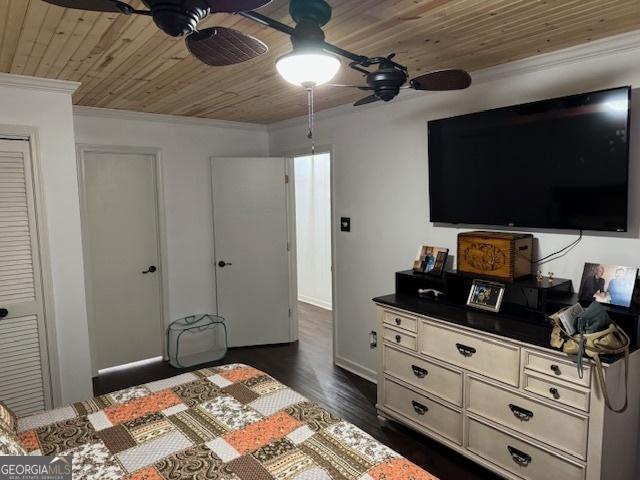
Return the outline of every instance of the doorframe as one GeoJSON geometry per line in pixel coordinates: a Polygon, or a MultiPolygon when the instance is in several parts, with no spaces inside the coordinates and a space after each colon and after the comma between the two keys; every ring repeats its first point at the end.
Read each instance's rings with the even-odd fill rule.
{"type": "MultiPolygon", "coordinates": [[[[334,173],[335,157],[335,150],[332,144],[315,146],[315,154],[330,154],[330,214],[331,248],[332,314],[332,361],[336,366],[337,346],[337,337],[338,311],[336,299],[337,291],[337,278],[335,269],[336,261],[336,240],[337,232],[336,228],[337,222],[335,210],[335,177],[334,173]]],[[[298,301],[297,280],[297,249],[296,226],[295,197],[295,157],[312,155],[308,146],[289,150],[284,155],[287,160],[288,173],[290,177],[289,188],[290,201],[293,206],[288,213],[289,215],[291,251],[293,267],[290,271],[291,281],[295,286],[293,301],[295,308],[295,319],[292,323],[297,337],[298,331],[298,322],[297,305],[298,301]]]]}
{"type": "Polygon", "coordinates": [[[169,290],[167,270],[168,266],[166,220],[166,216],[161,148],[151,147],[138,147],[88,144],[77,144],[76,148],[78,175],[79,196],[85,283],[85,293],[87,308],[87,316],[91,349],[92,374],[95,378],[98,374],[96,364],[94,342],[91,332],[93,328],[93,304],[91,296],[91,282],[92,274],[86,228],[87,213],[86,208],[86,192],[85,155],[88,153],[148,155],[154,157],[155,204],[156,208],[158,248],[160,264],[158,270],[160,277],[160,315],[162,355],[165,360],[167,359],[166,342],[166,320],[170,318],[169,307],[169,290]]]}
{"type": "Polygon", "coordinates": [[[53,292],[53,281],[49,243],[49,235],[46,210],[46,202],[43,179],[40,153],[39,128],[32,126],[8,125],[0,125],[0,138],[11,140],[23,140],[28,142],[31,164],[36,228],[39,251],[39,263],[43,297],[43,308],[44,316],[43,323],[45,331],[44,341],[46,349],[44,361],[48,376],[49,387],[45,394],[45,401],[47,396],[51,406],[56,407],[62,404],[62,394],[59,361],[54,297],[53,292]]]}

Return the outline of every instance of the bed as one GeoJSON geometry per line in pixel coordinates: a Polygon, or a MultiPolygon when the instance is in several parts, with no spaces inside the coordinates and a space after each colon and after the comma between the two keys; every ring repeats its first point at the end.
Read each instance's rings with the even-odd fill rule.
{"type": "Polygon", "coordinates": [[[336,416],[257,369],[241,364],[233,364],[192,372],[126,389],[54,410],[17,419],[14,432],[18,446],[25,454],[73,457],[73,479],[128,480],[273,480],[436,480],[433,476],[416,466],[353,425],[336,416]]]}

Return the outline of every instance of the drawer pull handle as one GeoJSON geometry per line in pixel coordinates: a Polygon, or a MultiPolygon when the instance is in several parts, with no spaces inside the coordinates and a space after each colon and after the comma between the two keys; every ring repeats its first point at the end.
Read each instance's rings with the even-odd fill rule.
{"type": "Polygon", "coordinates": [[[555,400],[561,399],[560,398],[560,394],[557,388],[556,388],[553,387],[549,389],[549,391],[555,400]]]}
{"type": "Polygon", "coordinates": [[[397,343],[401,343],[402,339],[403,338],[399,335],[395,335],[395,339],[397,343]]]}
{"type": "Polygon", "coordinates": [[[508,446],[508,450],[512,458],[516,463],[522,467],[526,467],[530,464],[532,460],[531,456],[511,446],[508,446]]]}
{"type": "Polygon", "coordinates": [[[415,376],[419,378],[424,378],[428,375],[428,371],[415,365],[412,365],[412,370],[415,376]]]}
{"type": "Polygon", "coordinates": [[[533,412],[517,406],[513,404],[509,404],[509,407],[515,417],[524,422],[528,421],[534,416],[533,412]]]}
{"type": "Polygon", "coordinates": [[[403,321],[399,318],[395,318],[395,321],[396,325],[400,326],[402,322],[403,321]]]}
{"type": "Polygon", "coordinates": [[[558,365],[554,364],[550,366],[550,368],[556,376],[557,375],[561,375],[561,371],[558,365]]]}
{"type": "Polygon", "coordinates": [[[456,343],[456,347],[462,356],[466,357],[470,357],[474,354],[476,353],[476,349],[472,347],[466,346],[462,344],[458,343],[456,343]]]}
{"type": "Polygon", "coordinates": [[[419,415],[424,415],[429,411],[428,407],[418,402],[414,401],[412,401],[412,405],[415,412],[419,415]]]}

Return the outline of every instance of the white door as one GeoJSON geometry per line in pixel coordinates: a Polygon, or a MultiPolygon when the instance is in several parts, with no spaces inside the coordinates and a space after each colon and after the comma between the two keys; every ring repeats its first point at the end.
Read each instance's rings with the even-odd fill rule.
{"type": "Polygon", "coordinates": [[[81,159],[83,178],[83,230],[87,279],[87,302],[94,371],[156,357],[163,356],[163,331],[156,178],[156,159],[155,155],[82,150],[81,159]]]}
{"type": "Polygon", "coordinates": [[[4,402],[20,416],[51,407],[50,382],[48,372],[48,357],[46,343],[43,290],[39,251],[39,240],[36,222],[33,179],[29,145],[27,141],[0,140],[0,400],[4,402]]]}
{"type": "Polygon", "coordinates": [[[213,158],[212,163],[214,230],[215,234],[215,260],[218,313],[227,319],[230,346],[244,346],[292,342],[290,310],[287,201],[286,164],[285,158],[213,158]]]}

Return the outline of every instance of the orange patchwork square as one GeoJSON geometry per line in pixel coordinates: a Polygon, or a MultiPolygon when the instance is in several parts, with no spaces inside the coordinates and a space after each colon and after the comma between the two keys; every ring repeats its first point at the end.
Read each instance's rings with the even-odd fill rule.
{"type": "Polygon", "coordinates": [[[138,398],[126,403],[112,406],[105,408],[104,412],[108,418],[114,425],[141,417],[150,413],[158,412],[182,402],[179,396],[171,390],[167,389],[144,397],[138,398]]]}
{"type": "Polygon", "coordinates": [[[165,480],[155,467],[147,467],[134,473],[125,478],[128,480],[165,480]]]}
{"type": "Polygon", "coordinates": [[[272,416],[249,425],[241,430],[229,432],[223,438],[240,453],[243,454],[253,451],[275,440],[286,436],[302,424],[295,419],[283,411],[272,416]]]}
{"type": "Polygon", "coordinates": [[[390,460],[371,469],[368,473],[374,480],[438,480],[436,477],[426,472],[414,464],[405,459],[400,458],[396,459],[390,460]]]}
{"type": "Polygon", "coordinates": [[[23,432],[18,435],[20,442],[23,448],[28,452],[40,449],[40,445],[35,430],[32,430],[23,432]]]}
{"type": "Polygon", "coordinates": [[[234,370],[220,372],[219,375],[234,383],[242,381],[258,376],[263,376],[264,373],[252,367],[242,367],[234,370]]]}

